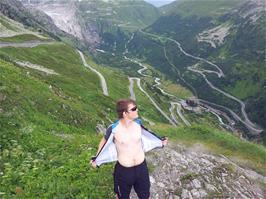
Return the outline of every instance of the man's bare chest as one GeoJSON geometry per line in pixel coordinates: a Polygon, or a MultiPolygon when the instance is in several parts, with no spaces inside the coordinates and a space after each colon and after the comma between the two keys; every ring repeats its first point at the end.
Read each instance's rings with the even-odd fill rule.
{"type": "Polygon", "coordinates": [[[127,128],[119,127],[116,132],[115,135],[115,141],[117,144],[130,145],[139,143],[141,139],[141,128],[138,126],[133,126],[129,128],[127,128]]]}

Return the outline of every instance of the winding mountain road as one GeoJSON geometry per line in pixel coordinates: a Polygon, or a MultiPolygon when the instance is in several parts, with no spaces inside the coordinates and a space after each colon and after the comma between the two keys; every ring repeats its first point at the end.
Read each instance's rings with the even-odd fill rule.
{"type": "Polygon", "coordinates": [[[133,87],[134,89],[134,80],[137,80],[139,78],[128,77],[130,83],[129,88],[130,94],[130,98],[136,101],[136,97],[134,91],[133,87]]]}
{"type": "MultiPolygon", "coordinates": [[[[140,84],[141,79],[136,77],[128,77],[129,79],[130,84],[129,87],[130,94],[132,99],[136,100],[136,97],[133,89],[134,85],[134,79],[137,83],[137,85],[142,92],[147,96],[155,107],[169,122],[171,124],[175,126],[176,126],[177,123],[169,118],[166,113],[162,110],[150,96],[141,86],[141,82],[140,84]]],[[[131,59],[127,57],[126,56],[126,55],[128,52],[127,46],[134,37],[134,33],[133,33],[129,40],[126,42],[125,46],[125,50],[123,53],[125,59],[135,63],[142,67],[142,68],[137,71],[141,76],[147,77],[148,75],[143,74],[143,71],[147,69],[148,68],[141,63],[135,60],[131,59]]]]}
{"type": "Polygon", "coordinates": [[[230,112],[236,118],[244,124],[252,133],[252,134],[256,135],[260,134],[263,130],[256,125],[250,121],[245,110],[245,106],[244,102],[228,93],[227,93],[216,87],[209,81],[204,73],[204,72],[211,73],[215,73],[220,78],[225,76],[223,72],[220,68],[220,67],[213,63],[203,58],[197,57],[190,54],[184,51],[184,50],[179,42],[173,39],[167,37],[163,37],[153,34],[145,32],[141,30],[139,31],[143,33],[144,34],[151,35],[151,36],[159,38],[166,39],[175,43],[183,54],[187,56],[197,60],[202,61],[211,65],[215,67],[218,71],[205,70],[201,69],[201,70],[193,68],[192,66],[188,67],[188,70],[199,74],[202,75],[208,85],[213,89],[221,93],[227,97],[232,99],[238,102],[241,106],[241,112],[243,116],[245,121],[244,121],[238,116],[236,117],[236,115],[231,109],[230,112]]]}
{"type": "Polygon", "coordinates": [[[175,102],[171,101],[170,104],[171,104],[171,108],[173,111],[175,107],[176,109],[176,111],[178,115],[186,126],[191,126],[191,125],[188,121],[184,116],[181,111],[182,110],[181,105],[179,102],[175,102]]]}
{"type": "MultiPolygon", "coordinates": [[[[176,116],[175,118],[174,110],[176,107],[176,111],[178,115],[185,124],[185,125],[189,126],[191,125],[186,119],[182,113],[181,110],[181,106],[179,102],[174,101],[170,101],[170,105],[171,105],[169,109],[169,110],[171,114],[172,119],[178,124],[180,123],[178,122],[176,116]]],[[[155,83],[157,83],[152,86],[156,86],[162,93],[163,94],[170,97],[177,97],[173,95],[166,92],[161,88],[159,86],[161,85],[160,78],[156,77],[155,78],[155,83]]]]}
{"type": "MultiPolygon", "coordinates": [[[[152,99],[144,90],[143,88],[139,87],[141,91],[145,93],[155,106],[160,113],[172,124],[176,126],[176,125],[180,124],[179,123],[174,113],[175,108],[176,106],[176,112],[184,123],[189,126],[190,124],[185,118],[181,112],[180,104],[177,102],[172,102],[171,100],[170,105],[171,105],[169,109],[170,115],[172,119],[170,119],[152,99]]],[[[134,37],[134,33],[133,33],[129,40],[126,42],[125,46],[125,50],[123,53],[125,59],[135,63],[142,67],[142,68],[137,71],[141,76],[145,77],[149,77],[150,76],[142,73],[148,68],[141,63],[133,59],[126,57],[126,55],[128,52],[127,46],[131,41],[134,37]]],[[[159,89],[163,95],[165,95],[171,97],[176,97],[166,92],[161,88],[158,86],[162,83],[160,83],[160,78],[156,77],[151,77],[154,78],[155,83],[153,86],[159,89]]],[[[137,80],[138,85],[140,85],[140,78],[133,78],[131,77],[129,78],[130,84],[129,88],[131,96],[132,99],[136,99],[133,89],[133,80],[137,80]]]]}
{"type": "Polygon", "coordinates": [[[94,72],[99,76],[101,83],[101,85],[103,92],[104,95],[109,96],[107,86],[106,81],[103,75],[95,69],[87,64],[87,63],[85,59],[84,55],[81,51],[77,50],[80,55],[81,58],[84,66],[88,68],[94,72]]]}
{"type": "Polygon", "coordinates": [[[9,47],[24,48],[31,48],[41,45],[46,45],[55,44],[55,42],[49,42],[39,41],[35,40],[37,41],[31,41],[19,43],[9,42],[0,42],[0,48],[9,47]]]}
{"type": "MultiPolygon", "coordinates": [[[[176,126],[175,122],[172,121],[167,115],[156,103],[150,96],[141,86],[140,81],[141,81],[140,78],[133,77],[129,77],[130,85],[131,86],[133,86],[129,89],[133,92],[130,93],[134,93],[134,92],[133,89],[134,82],[132,81],[136,80],[137,84],[137,85],[142,92],[146,95],[155,107],[169,122],[170,123],[175,126],[176,126]]],[[[131,95],[131,98],[134,98],[135,97],[135,93],[134,95],[131,95]]]]}
{"type": "Polygon", "coordinates": [[[193,86],[191,85],[186,81],[185,80],[181,75],[180,72],[170,60],[167,55],[165,47],[164,48],[164,55],[167,61],[177,73],[179,78],[184,82],[182,83],[184,83],[192,90],[193,94],[197,96],[197,92],[193,86]]]}
{"type": "Polygon", "coordinates": [[[194,67],[188,67],[188,70],[195,72],[196,72],[202,75],[208,85],[213,89],[223,94],[229,98],[230,98],[240,103],[241,107],[241,111],[245,119],[244,122],[239,116],[235,116],[238,114],[234,113],[230,108],[230,111],[234,117],[238,119],[240,121],[251,131],[255,134],[258,134],[262,132],[262,129],[260,129],[250,121],[245,111],[245,105],[242,101],[235,97],[227,93],[216,87],[207,79],[205,74],[201,71],[193,68],[194,67]]]}
{"type": "Polygon", "coordinates": [[[175,43],[183,54],[187,56],[197,60],[202,61],[215,67],[219,72],[211,71],[217,74],[219,78],[220,77],[224,77],[225,76],[223,72],[220,68],[220,67],[213,63],[205,59],[200,57],[194,56],[184,51],[184,50],[181,46],[181,44],[177,41],[171,38],[166,37],[162,37],[157,35],[145,32],[141,30],[139,31],[143,33],[144,34],[151,35],[151,36],[163,39],[166,39],[175,43]]]}
{"type": "MultiPolygon", "coordinates": [[[[8,42],[0,42],[0,48],[8,47],[25,48],[32,48],[40,45],[55,44],[55,42],[47,42],[39,41],[35,40],[37,41],[29,41],[20,43],[8,42]]],[[[82,52],[78,50],[77,50],[80,55],[81,58],[84,66],[88,68],[94,72],[98,75],[100,79],[103,92],[104,95],[109,96],[107,86],[105,79],[102,74],[92,67],[88,65],[86,61],[82,52]]],[[[52,71],[44,70],[43,68],[39,66],[40,67],[34,66],[32,63],[31,65],[23,63],[23,66],[25,66],[40,70],[41,70],[48,73],[55,74],[57,74],[52,71]]],[[[20,61],[18,64],[22,65],[22,63],[20,61]]]]}
{"type": "Polygon", "coordinates": [[[205,100],[199,99],[200,103],[204,104],[202,105],[208,104],[219,107],[228,111],[229,113],[230,111],[230,113],[234,119],[240,122],[249,129],[250,133],[253,135],[259,135],[262,131],[262,130],[255,128],[254,127],[249,125],[244,121],[234,112],[230,109],[224,106],[213,103],[205,100]]]}

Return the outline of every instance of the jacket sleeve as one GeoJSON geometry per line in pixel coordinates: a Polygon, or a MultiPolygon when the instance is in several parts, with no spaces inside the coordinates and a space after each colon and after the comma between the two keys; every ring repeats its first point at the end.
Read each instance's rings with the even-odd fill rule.
{"type": "Polygon", "coordinates": [[[109,127],[106,132],[105,136],[106,142],[100,150],[100,151],[94,159],[98,167],[102,164],[115,161],[117,160],[117,153],[115,145],[113,141],[114,137],[114,134],[112,132],[112,127],[109,127]]]}
{"type": "Polygon", "coordinates": [[[158,148],[163,148],[163,146],[162,142],[164,139],[164,137],[160,137],[154,133],[145,128],[142,124],[141,126],[142,136],[142,143],[144,152],[147,152],[153,149],[158,148]]]}
{"type": "Polygon", "coordinates": [[[105,135],[104,136],[105,140],[109,140],[108,139],[110,136],[112,132],[112,126],[110,125],[107,129],[105,135]]]}

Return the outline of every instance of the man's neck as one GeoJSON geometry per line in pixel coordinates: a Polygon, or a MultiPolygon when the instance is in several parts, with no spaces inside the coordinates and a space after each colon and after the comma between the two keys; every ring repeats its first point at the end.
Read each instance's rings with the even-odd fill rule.
{"type": "Polygon", "coordinates": [[[131,126],[134,121],[134,120],[129,119],[125,118],[121,118],[120,121],[120,122],[122,125],[122,126],[127,128],[131,126]]]}

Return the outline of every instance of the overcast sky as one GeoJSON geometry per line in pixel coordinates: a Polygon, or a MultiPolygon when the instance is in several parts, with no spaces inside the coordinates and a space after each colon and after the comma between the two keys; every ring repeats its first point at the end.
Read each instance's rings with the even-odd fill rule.
{"type": "Polygon", "coordinates": [[[175,0],[145,0],[145,1],[150,3],[157,7],[159,7],[163,5],[167,4],[174,1],[175,0]]]}

